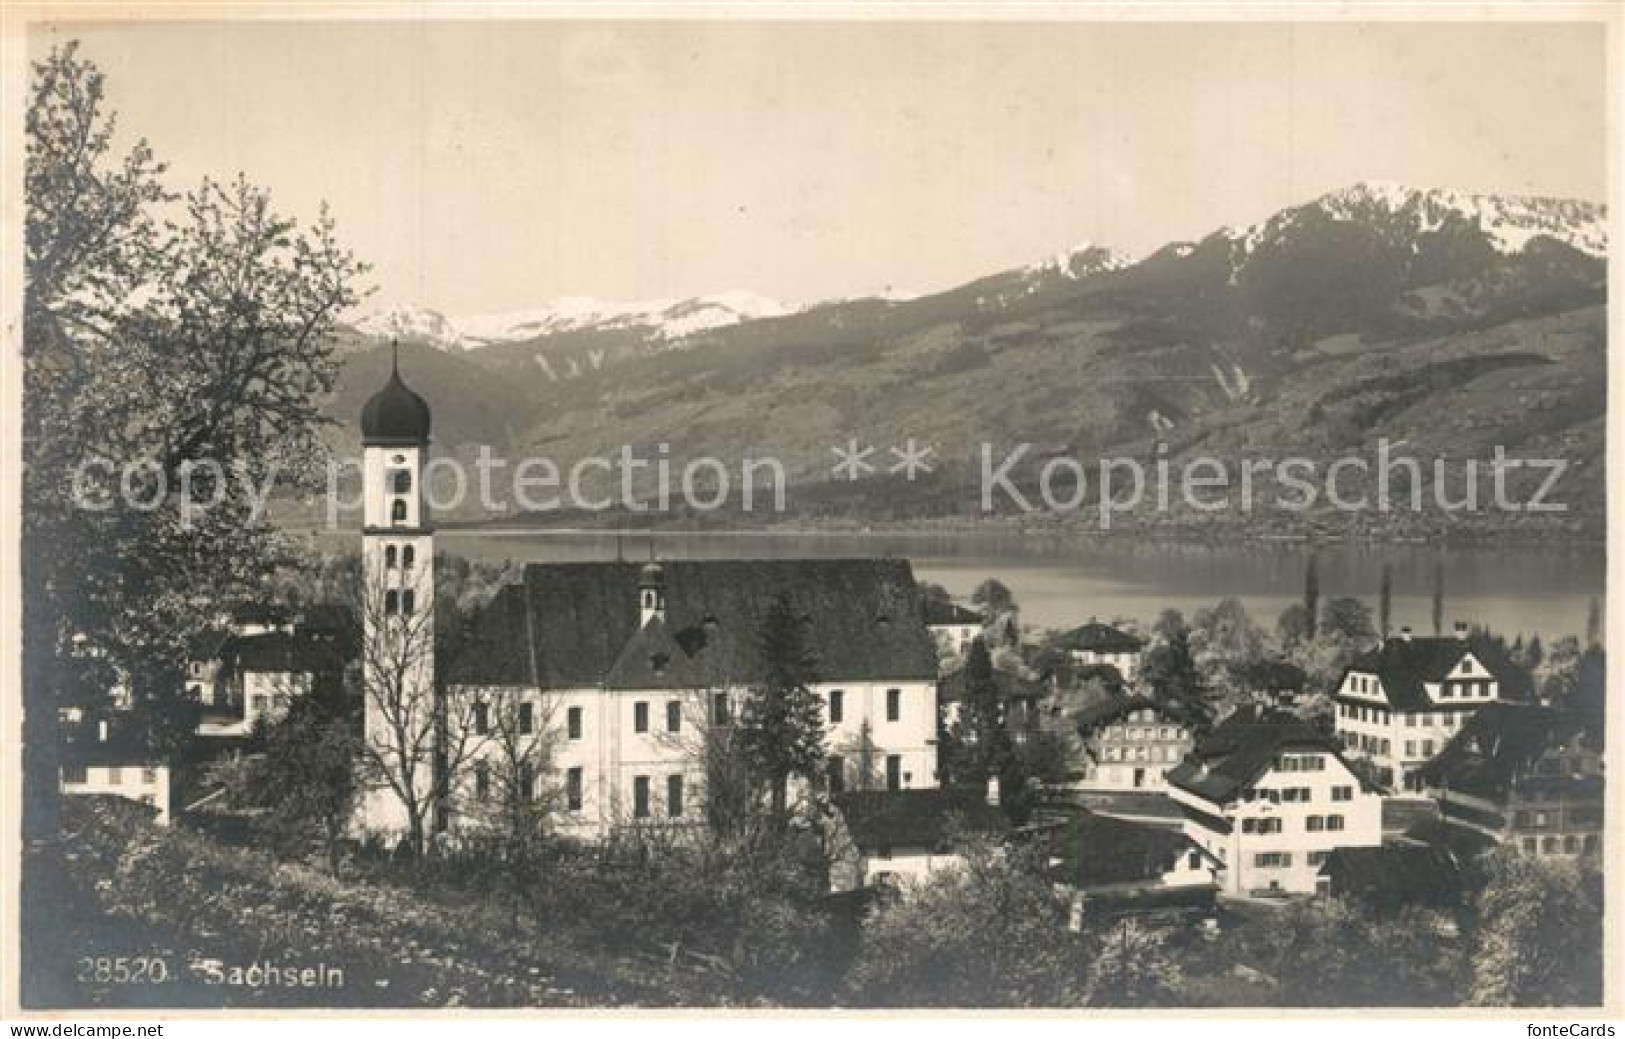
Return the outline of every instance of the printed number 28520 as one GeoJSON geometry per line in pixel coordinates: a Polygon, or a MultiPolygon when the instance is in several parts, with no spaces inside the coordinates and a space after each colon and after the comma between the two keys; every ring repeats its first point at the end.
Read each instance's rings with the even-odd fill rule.
{"type": "Polygon", "coordinates": [[[105,984],[122,985],[145,984],[164,984],[170,977],[166,961],[162,957],[150,956],[119,957],[97,956],[79,958],[76,962],[77,981],[82,984],[105,984]]]}

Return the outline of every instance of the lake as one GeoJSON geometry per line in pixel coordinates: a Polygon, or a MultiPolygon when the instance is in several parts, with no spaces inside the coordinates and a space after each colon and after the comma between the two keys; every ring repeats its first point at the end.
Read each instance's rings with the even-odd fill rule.
{"type": "MultiPolygon", "coordinates": [[[[907,533],[660,532],[652,536],[657,554],[671,559],[901,556],[912,560],[917,577],[939,583],[961,598],[985,578],[997,577],[1013,590],[1026,623],[1049,628],[1072,627],[1090,618],[1132,617],[1148,623],[1169,606],[1190,614],[1227,596],[1239,597],[1257,622],[1270,629],[1283,608],[1301,600],[1307,548],[1302,543],[1217,545],[987,532],[911,534],[907,533]]],[[[1437,559],[1444,559],[1446,628],[1459,620],[1507,634],[1539,632],[1544,639],[1583,633],[1590,601],[1605,594],[1603,546],[1561,549],[1520,546],[1440,548],[1432,546],[1337,543],[1318,548],[1321,597],[1357,596],[1375,608],[1384,563],[1393,571],[1393,625],[1430,633],[1433,571],[1437,559]]],[[[615,558],[617,535],[598,531],[464,531],[437,533],[442,550],[490,561],[571,561],[615,558]]],[[[622,541],[626,559],[647,557],[650,535],[627,533],[622,541]]]]}

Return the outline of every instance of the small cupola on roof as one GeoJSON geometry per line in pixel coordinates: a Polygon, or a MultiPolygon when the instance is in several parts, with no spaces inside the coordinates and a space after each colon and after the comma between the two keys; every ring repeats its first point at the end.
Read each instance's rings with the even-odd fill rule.
{"type": "Polygon", "coordinates": [[[659,618],[664,619],[665,609],[665,575],[663,566],[659,562],[652,560],[641,567],[639,580],[640,626],[646,626],[652,619],[659,618]]]}
{"type": "Polygon", "coordinates": [[[362,443],[372,445],[422,445],[429,441],[431,426],[431,413],[427,402],[404,383],[399,375],[398,346],[394,346],[391,375],[388,381],[366,404],[361,413],[362,443]]]}

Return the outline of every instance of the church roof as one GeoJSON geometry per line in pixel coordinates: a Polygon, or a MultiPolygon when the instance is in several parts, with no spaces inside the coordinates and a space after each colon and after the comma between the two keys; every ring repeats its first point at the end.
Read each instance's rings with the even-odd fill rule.
{"type": "Polygon", "coordinates": [[[935,680],[938,671],[935,644],[923,621],[919,593],[908,561],[896,559],[795,559],[787,560],[672,560],[663,564],[666,590],[664,620],[640,627],[639,588],[642,566],[632,562],[531,563],[520,583],[503,588],[475,621],[469,647],[451,665],[451,682],[467,685],[515,685],[546,689],[591,688],[682,688],[747,684],[760,678],[759,633],[770,606],[782,591],[803,618],[818,677],[824,681],[935,680]]]}
{"type": "Polygon", "coordinates": [[[367,444],[408,446],[427,443],[431,429],[431,413],[427,402],[403,382],[398,371],[398,355],[393,363],[389,380],[364,406],[360,419],[363,441],[367,444]]]}

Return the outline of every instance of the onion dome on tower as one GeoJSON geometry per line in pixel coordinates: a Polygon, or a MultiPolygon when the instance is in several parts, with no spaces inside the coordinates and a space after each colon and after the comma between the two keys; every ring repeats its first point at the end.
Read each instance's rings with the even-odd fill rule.
{"type": "Polygon", "coordinates": [[[393,344],[392,371],[389,381],[364,406],[360,418],[363,443],[378,445],[420,445],[429,442],[431,426],[431,413],[427,402],[403,382],[398,372],[398,344],[393,344]]]}

